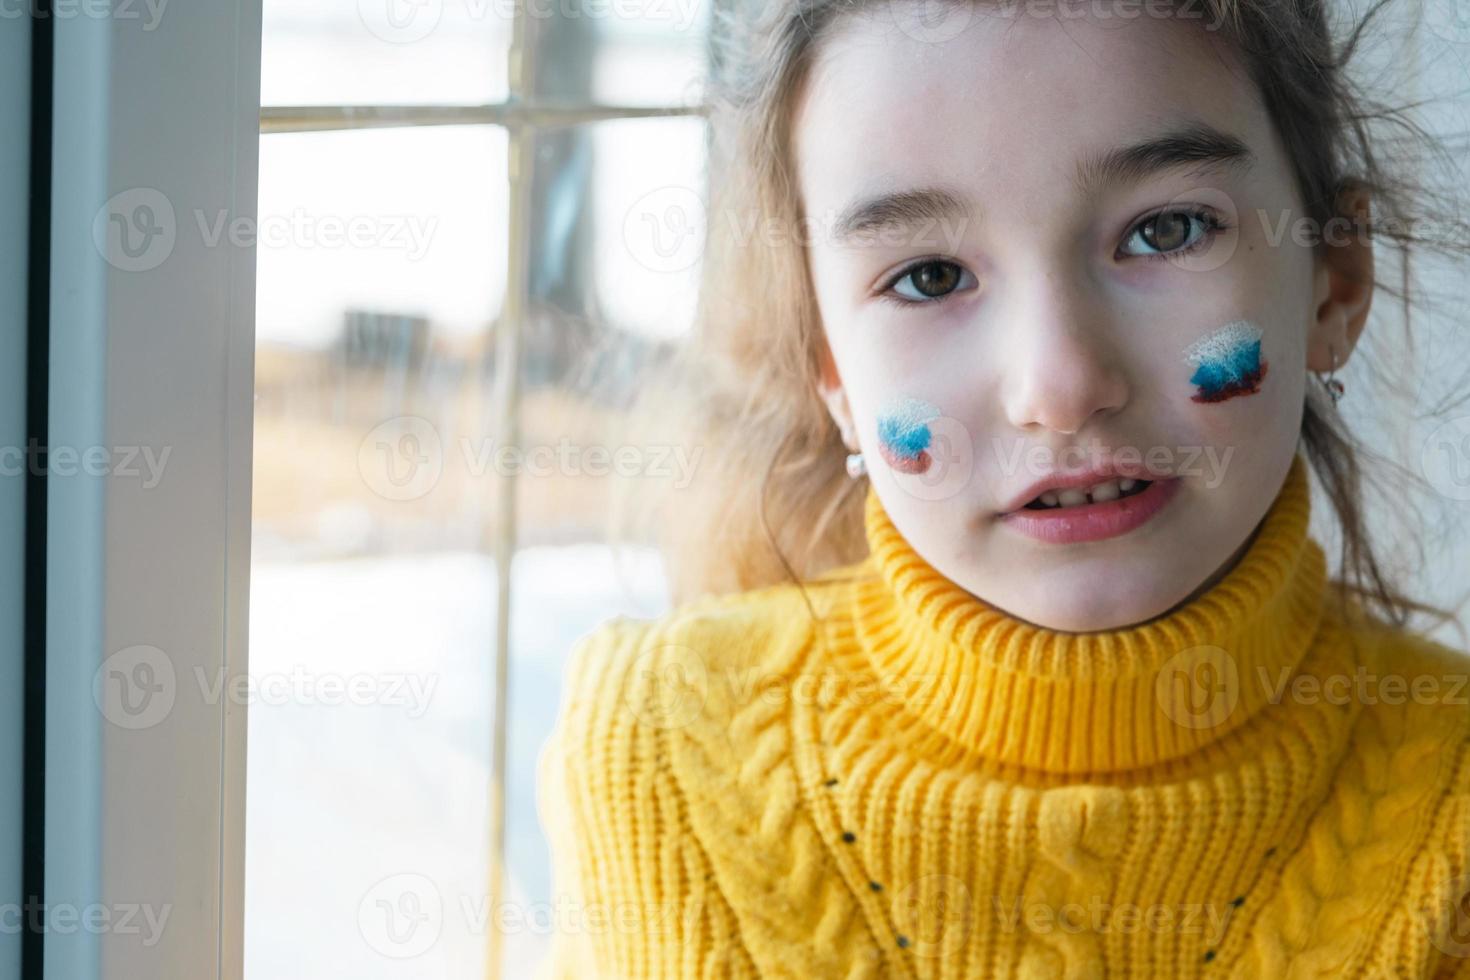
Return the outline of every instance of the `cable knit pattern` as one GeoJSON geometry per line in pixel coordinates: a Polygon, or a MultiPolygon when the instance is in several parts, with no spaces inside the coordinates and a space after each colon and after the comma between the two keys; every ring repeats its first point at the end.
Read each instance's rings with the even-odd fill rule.
{"type": "Polygon", "coordinates": [[[866,501],[869,558],[811,581],[695,601],[651,622],[617,618],[582,639],[573,652],[555,732],[540,760],[538,803],[553,849],[558,921],[546,977],[1040,978],[1167,977],[1470,978],[1470,658],[1420,637],[1389,629],[1330,601],[1322,548],[1309,537],[1308,474],[1299,456],[1243,559],[1206,593],[1147,625],[1090,634],[1058,634],[1008,616],[939,575],[897,534],[873,488],[866,501]]]}

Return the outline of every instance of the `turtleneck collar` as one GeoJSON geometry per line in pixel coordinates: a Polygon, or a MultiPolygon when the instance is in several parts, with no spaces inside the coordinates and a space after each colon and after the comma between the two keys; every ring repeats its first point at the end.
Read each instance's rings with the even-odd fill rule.
{"type": "Polygon", "coordinates": [[[870,484],[864,518],[876,576],[857,592],[856,636],[879,679],[917,719],[968,750],[1002,763],[1055,773],[1118,772],[1182,757],[1236,730],[1269,703],[1270,688],[1254,679],[1295,670],[1317,629],[1326,579],[1324,553],[1308,535],[1309,491],[1305,461],[1297,455],[1255,538],[1232,570],[1206,592],[1159,618],[1137,626],[1089,633],[1062,633],[1022,621],[972,595],[931,567],[895,529],[870,484]]]}

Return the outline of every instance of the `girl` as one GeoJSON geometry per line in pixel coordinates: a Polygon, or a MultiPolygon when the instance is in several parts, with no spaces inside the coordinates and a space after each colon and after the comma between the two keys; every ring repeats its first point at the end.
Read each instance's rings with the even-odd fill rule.
{"type": "Polygon", "coordinates": [[[766,6],[725,55],[712,117],[715,161],[700,327],[676,374],[649,385],[646,418],[687,423],[704,465],[694,484],[661,502],[678,608],[653,622],[616,618],[577,644],[555,734],[541,757],[541,797],[561,898],[552,974],[579,977],[1470,977],[1459,903],[1470,902],[1470,719],[1467,659],[1408,628],[1409,614],[1431,610],[1397,592],[1366,538],[1355,451],[1336,414],[1342,368],[1358,346],[1377,289],[1372,237],[1419,244],[1400,221],[1408,199],[1381,173],[1343,63],[1359,36],[1336,48],[1316,0],[987,5],[965,0],[781,0],[766,6]],[[1309,466],[1333,508],[1343,543],[1335,577],[1309,528],[1309,466]]]}

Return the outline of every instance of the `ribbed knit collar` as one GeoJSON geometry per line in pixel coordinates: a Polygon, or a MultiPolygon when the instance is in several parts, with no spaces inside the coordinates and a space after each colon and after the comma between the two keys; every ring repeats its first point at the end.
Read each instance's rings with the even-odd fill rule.
{"type": "Polygon", "coordinates": [[[1325,585],[1325,559],[1321,547],[1308,536],[1309,488],[1304,460],[1297,455],[1252,544],[1233,569],[1206,592],[1158,619],[1131,628],[1087,633],[1060,633],[1019,620],[962,589],[923,560],[892,524],[870,484],[864,518],[876,576],[856,592],[856,636],[876,675],[909,713],[969,751],[1002,763],[1056,773],[1118,772],[1182,757],[1238,729],[1270,702],[1271,686],[1259,680],[1295,670],[1317,630],[1325,585]]]}

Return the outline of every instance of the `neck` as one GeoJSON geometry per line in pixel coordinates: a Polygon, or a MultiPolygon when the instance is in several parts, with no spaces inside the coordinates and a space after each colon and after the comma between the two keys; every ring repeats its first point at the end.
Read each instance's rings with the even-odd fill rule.
{"type": "Polygon", "coordinates": [[[1325,583],[1325,560],[1320,547],[1307,536],[1309,491],[1303,459],[1297,457],[1267,515],[1234,557],[1188,599],[1160,617],[1127,628],[1081,633],[1056,631],[1024,621],[968,593],[927,564],[895,529],[870,486],[865,517],[875,575],[857,591],[855,616],[859,641],[878,678],[901,698],[905,711],[960,747],[1003,763],[1058,773],[1113,772],[1176,759],[1196,752],[1244,725],[1270,702],[1272,685],[1256,681],[1296,669],[1316,630],[1325,583]]]}

